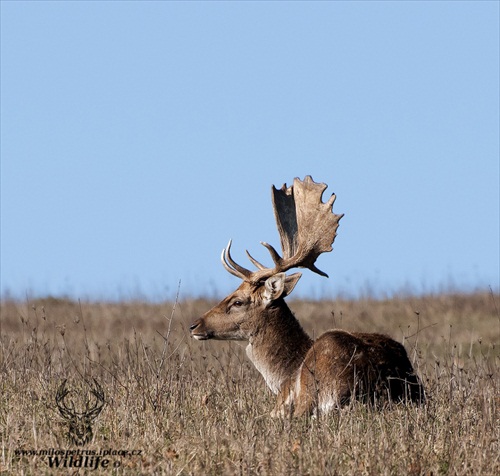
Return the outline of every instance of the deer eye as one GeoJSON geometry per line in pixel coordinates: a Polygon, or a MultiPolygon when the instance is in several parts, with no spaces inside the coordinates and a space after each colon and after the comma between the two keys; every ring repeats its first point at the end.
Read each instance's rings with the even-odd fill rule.
{"type": "Polygon", "coordinates": [[[237,309],[242,308],[245,304],[244,300],[236,299],[233,301],[232,301],[228,307],[227,313],[228,312],[232,309],[237,309]]]}
{"type": "Polygon", "coordinates": [[[230,313],[233,309],[235,311],[245,307],[244,306],[248,303],[247,302],[244,298],[242,299],[235,298],[235,299],[229,302],[226,309],[226,313],[230,313]]]}

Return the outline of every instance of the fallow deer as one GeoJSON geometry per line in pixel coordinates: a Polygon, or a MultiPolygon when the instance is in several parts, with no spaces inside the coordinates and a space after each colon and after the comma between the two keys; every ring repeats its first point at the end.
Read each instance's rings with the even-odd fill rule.
{"type": "Polygon", "coordinates": [[[261,242],[269,251],[275,267],[267,268],[246,252],[257,270],[251,271],[237,264],[231,257],[231,240],[222,253],[221,260],[225,270],[244,281],[237,289],[190,326],[191,336],[198,340],[215,339],[248,341],[246,353],[277,398],[273,416],[289,414],[299,416],[326,412],[333,408],[339,408],[354,399],[378,405],[391,401],[420,403],[424,402],[424,389],[413,369],[404,346],[387,336],[373,333],[359,333],[336,329],[328,331],[315,340],[306,333],[283,299],[290,294],[301,277],[301,272],[286,276],[285,272],[293,268],[307,268],[318,274],[329,277],[314,265],[320,254],[331,251],[341,216],[332,212],[335,194],[324,204],[321,197],[328,185],[314,182],[309,175],[303,180],[295,179],[293,185],[287,188],[286,184],[279,190],[272,186],[273,206],[282,249],[282,257],[269,243],[261,242]]]}

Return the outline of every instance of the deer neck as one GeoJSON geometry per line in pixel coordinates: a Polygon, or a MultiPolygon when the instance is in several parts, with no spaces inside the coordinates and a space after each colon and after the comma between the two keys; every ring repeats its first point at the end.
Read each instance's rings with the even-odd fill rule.
{"type": "Polygon", "coordinates": [[[266,309],[258,325],[251,334],[246,351],[248,356],[262,376],[273,393],[278,393],[283,383],[292,378],[303,361],[307,352],[313,344],[312,340],[304,330],[284,301],[280,300],[276,305],[266,309]]]}

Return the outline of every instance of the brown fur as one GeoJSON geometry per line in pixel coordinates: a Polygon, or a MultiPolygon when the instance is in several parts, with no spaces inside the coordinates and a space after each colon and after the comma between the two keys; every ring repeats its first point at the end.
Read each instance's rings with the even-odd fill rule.
{"type": "MultiPolygon", "coordinates": [[[[421,384],[413,369],[403,346],[389,337],[381,334],[353,333],[337,329],[325,332],[315,342],[309,337],[282,298],[291,291],[298,278],[287,290],[285,282],[274,294],[271,285],[243,282],[237,290],[191,325],[192,336],[200,340],[211,339],[248,340],[247,354],[266,381],[271,390],[277,394],[277,403],[273,415],[282,415],[289,413],[294,415],[311,414],[317,410],[324,412],[346,404],[353,398],[372,404],[384,404],[390,401],[422,403],[424,399],[424,392],[421,384]]],[[[292,277],[286,277],[288,284],[292,277]]]]}

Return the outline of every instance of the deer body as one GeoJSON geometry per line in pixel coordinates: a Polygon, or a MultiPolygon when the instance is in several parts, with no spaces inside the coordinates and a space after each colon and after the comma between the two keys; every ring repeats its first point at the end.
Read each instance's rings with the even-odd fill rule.
{"type": "Polygon", "coordinates": [[[379,334],[351,333],[338,329],[327,331],[314,341],[308,336],[283,299],[287,277],[283,273],[268,279],[274,281],[275,295],[266,290],[266,283],[257,288],[245,282],[233,293],[190,326],[193,337],[197,339],[248,340],[247,355],[277,398],[273,416],[292,414],[296,415],[311,414],[317,411],[324,412],[340,407],[354,398],[371,403],[384,403],[389,400],[398,401],[409,400],[419,403],[423,400],[423,392],[403,346],[389,337],[379,334]]]}
{"type": "Polygon", "coordinates": [[[226,270],[244,280],[237,289],[190,326],[191,335],[197,339],[248,340],[247,355],[264,378],[270,390],[278,396],[273,415],[309,415],[317,411],[324,412],[347,403],[353,398],[375,404],[391,401],[408,401],[419,403],[424,402],[424,391],[414,371],[403,346],[385,335],[365,333],[351,333],[337,329],[326,332],[314,341],[306,333],[283,299],[292,292],[300,277],[300,273],[286,275],[285,271],[294,267],[305,267],[324,276],[328,276],[315,267],[315,259],[323,252],[330,251],[341,216],[330,213],[335,196],[325,203],[320,199],[327,185],[314,183],[309,175],[302,181],[295,179],[293,186],[279,190],[273,189],[273,202],[283,253],[282,258],[270,244],[262,243],[270,252],[275,268],[267,268],[246,253],[258,270],[252,272],[234,262],[230,253],[231,241],[222,254],[222,262],[226,270]]]}

